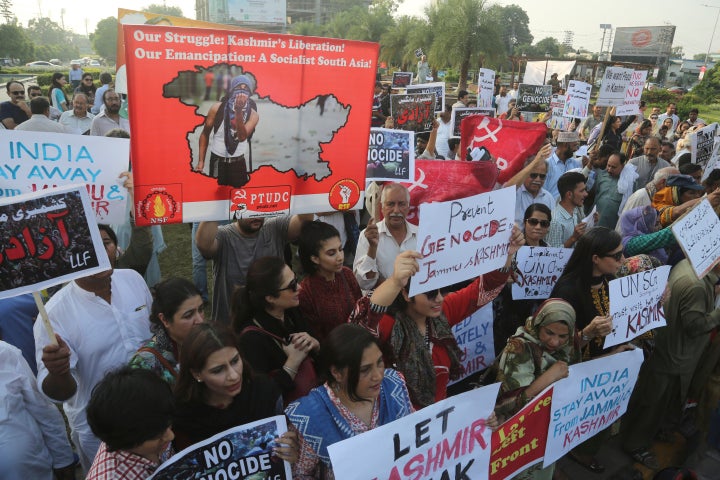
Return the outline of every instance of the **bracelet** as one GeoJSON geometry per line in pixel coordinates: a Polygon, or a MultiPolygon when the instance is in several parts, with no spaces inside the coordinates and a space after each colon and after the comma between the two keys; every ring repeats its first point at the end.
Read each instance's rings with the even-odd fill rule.
{"type": "Polygon", "coordinates": [[[297,375],[298,371],[289,367],[285,365],[281,368],[284,370],[293,377],[297,375]]]}
{"type": "Polygon", "coordinates": [[[584,329],[580,331],[582,341],[586,341],[587,342],[591,340],[591,337],[589,337],[585,334],[584,329]]]}
{"type": "Polygon", "coordinates": [[[510,273],[511,269],[511,267],[500,267],[502,268],[498,268],[498,271],[502,273],[510,273]]]}

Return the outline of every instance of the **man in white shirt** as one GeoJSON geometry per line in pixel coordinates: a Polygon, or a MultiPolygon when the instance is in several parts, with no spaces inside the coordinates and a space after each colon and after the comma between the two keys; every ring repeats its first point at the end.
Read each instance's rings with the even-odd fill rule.
{"type": "Polygon", "coordinates": [[[33,131],[40,132],[63,133],[67,133],[64,126],[54,121],[49,118],[50,110],[50,105],[47,98],[42,96],[34,98],[30,101],[30,107],[32,114],[31,118],[20,124],[15,127],[15,131],[33,131]]]}
{"type": "Polygon", "coordinates": [[[673,122],[672,131],[673,132],[676,130],[679,122],[679,118],[676,114],[676,104],[671,102],[667,105],[666,113],[659,115],[658,120],[658,125],[662,125],[663,121],[667,118],[671,118],[673,122]]]}
{"type": "Polygon", "coordinates": [[[76,93],[72,99],[73,109],[63,112],[58,122],[65,127],[68,133],[83,134],[90,131],[94,115],[88,113],[87,108],[88,104],[88,100],[86,95],[82,93],[76,93]]]}
{"type": "Polygon", "coordinates": [[[395,258],[401,252],[407,250],[415,250],[417,245],[417,227],[406,221],[410,206],[410,193],[403,185],[396,183],[389,183],[384,186],[381,196],[381,205],[383,220],[376,223],[371,220],[367,227],[360,235],[357,248],[353,271],[361,289],[368,290],[375,288],[380,283],[392,275],[395,258]]]}
{"type": "MultiPolygon", "coordinates": [[[[110,270],[74,280],[57,292],[45,306],[58,342],[57,346],[51,345],[42,321],[37,320],[33,327],[38,371],[37,381],[39,389],[52,400],[64,403],[64,408],[83,468],[87,471],[91,464],[100,444],[87,423],[85,410],[93,388],[108,371],[127,363],[142,343],[151,336],[149,321],[152,297],[144,280],[136,271],[127,269],[110,270]]],[[[110,243],[106,247],[110,258],[116,258],[116,247],[110,243]]]]}
{"type": "Polygon", "coordinates": [[[97,136],[104,136],[110,131],[117,128],[130,132],[130,125],[128,120],[119,115],[121,104],[120,96],[113,90],[108,90],[101,97],[105,109],[92,120],[90,135],[97,136]]]}
{"type": "Polygon", "coordinates": [[[507,87],[503,85],[500,87],[499,94],[495,98],[497,113],[498,117],[504,113],[507,112],[509,103],[512,98],[507,92],[507,87]]]}

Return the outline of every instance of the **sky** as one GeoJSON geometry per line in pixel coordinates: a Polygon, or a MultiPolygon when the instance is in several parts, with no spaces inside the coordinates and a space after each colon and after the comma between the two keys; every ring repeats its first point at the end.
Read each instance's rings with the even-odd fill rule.
{"type": "MultiPolygon", "coordinates": [[[[565,30],[572,30],[574,34],[573,48],[582,47],[594,52],[599,51],[602,39],[602,31],[599,27],[600,23],[607,23],[615,27],[650,26],[670,24],[677,26],[673,44],[684,48],[686,58],[691,58],[694,54],[707,52],[713,29],[720,10],[720,0],[606,0],[602,2],[593,2],[582,0],[489,0],[489,2],[504,5],[516,4],[527,12],[530,22],[530,29],[535,41],[551,36],[562,42],[565,30]]],[[[78,33],[93,32],[98,21],[109,16],[117,16],[118,7],[139,10],[152,3],[162,3],[162,0],[99,0],[90,4],[81,1],[61,2],[46,0],[13,0],[13,11],[24,26],[29,20],[38,16],[39,12],[61,24],[61,16],[66,27],[78,33]]],[[[398,10],[398,14],[422,16],[424,7],[430,4],[430,0],[404,0],[398,10]]],[[[167,5],[180,7],[187,18],[195,18],[195,0],[166,0],[167,5]]],[[[720,50],[720,31],[715,33],[711,51],[716,52],[720,50]]]]}

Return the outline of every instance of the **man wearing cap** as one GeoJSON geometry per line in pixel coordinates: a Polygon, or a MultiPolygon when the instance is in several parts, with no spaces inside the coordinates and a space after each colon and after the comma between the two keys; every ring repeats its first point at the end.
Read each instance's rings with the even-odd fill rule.
{"type": "Polygon", "coordinates": [[[573,156],[578,147],[579,137],[576,132],[560,132],[556,143],[557,147],[548,160],[548,170],[545,185],[545,189],[549,191],[555,199],[559,198],[557,183],[561,175],[573,169],[578,169],[582,168],[581,161],[573,156]]]}
{"type": "Polygon", "coordinates": [[[660,141],[657,137],[651,136],[645,141],[644,148],[644,155],[632,158],[629,163],[635,166],[639,176],[635,183],[635,190],[641,188],[651,181],[655,173],[660,169],[672,166],[669,162],[659,157],[660,149],[660,141]]]}
{"type": "Polygon", "coordinates": [[[0,103],[0,121],[6,129],[14,129],[16,126],[29,119],[32,114],[30,109],[25,100],[25,90],[23,84],[19,82],[11,80],[6,85],[7,95],[11,98],[7,101],[0,103]]]}
{"type": "Polygon", "coordinates": [[[241,187],[249,181],[249,174],[252,168],[249,145],[252,135],[259,120],[256,103],[250,97],[254,83],[248,75],[239,75],[232,79],[228,95],[211,107],[207,114],[203,129],[199,137],[199,157],[198,162],[194,170],[203,173],[208,145],[210,149],[210,170],[209,175],[218,178],[218,185],[227,185],[237,188],[241,187]],[[246,164],[246,159],[250,161],[250,165],[246,164]]]}

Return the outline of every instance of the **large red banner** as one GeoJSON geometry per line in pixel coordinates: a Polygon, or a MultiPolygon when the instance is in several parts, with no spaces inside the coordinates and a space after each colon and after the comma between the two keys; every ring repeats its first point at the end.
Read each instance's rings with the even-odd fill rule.
{"type": "Polygon", "coordinates": [[[537,154],[547,134],[547,126],[540,122],[524,122],[504,120],[481,115],[473,115],[463,119],[461,123],[461,152],[467,152],[467,148],[484,146],[496,160],[497,167],[499,170],[498,183],[504,183],[521,170],[526,159],[537,154]]]}
{"type": "Polygon", "coordinates": [[[243,206],[248,211],[286,211],[288,194],[292,214],[358,208],[363,193],[378,45],[372,43],[252,32],[124,24],[131,132],[131,148],[135,182],[135,211],[138,224],[174,223],[229,218],[231,197],[255,198],[255,202],[243,206]]]}

